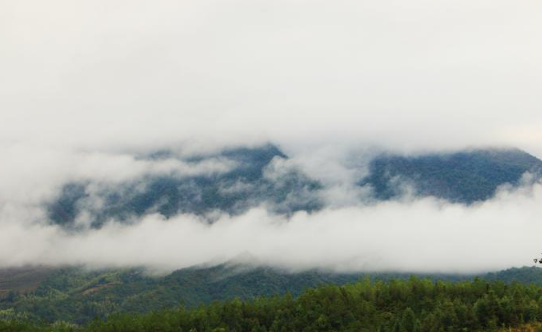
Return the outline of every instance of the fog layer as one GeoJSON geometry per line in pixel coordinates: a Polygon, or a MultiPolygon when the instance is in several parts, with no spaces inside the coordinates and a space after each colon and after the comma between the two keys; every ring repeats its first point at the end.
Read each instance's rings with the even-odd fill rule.
{"type": "Polygon", "coordinates": [[[413,198],[374,204],[360,204],[368,193],[354,184],[363,175],[366,159],[379,149],[412,153],[492,146],[515,146],[542,157],[542,100],[539,95],[542,84],[541,2],[501,0],[370,0],[254,0],[142,1],[4,0],[0,6],[0,267],[34,264],[85,264],[91,266],[141,265],[168,270],[194,265],[250,257],[253,262],[291,269],[319,268],[347,271],[426,271],[459,272],[491,270],[528,264],[540,250],[542,187],[538,184],[502,193],[490,201],[469,207],[428,199],[413,198]],[[112,220],[101,229],[72,233],[49,223],[43,204],[57,196],[65,183],[84,181],[113,184],[151,174],[206,175],[222,173],[236,166],[220,158],[200,162],[183,162],[178,159],[145,160],[135,156],[166,148],[188,156],[236,145],[255,145],[270,141],[276,143],[293,159],[277,162],[271,176],[280,176],[280,170],[295,166],[323,183],[326,208],[312,214],[300,211],[291,216],[275,215],[264,205],[238,216],[219,214],[211,225],[201,216],[179,215],[168,220],[153,214],[124,226],[112,220]]]}

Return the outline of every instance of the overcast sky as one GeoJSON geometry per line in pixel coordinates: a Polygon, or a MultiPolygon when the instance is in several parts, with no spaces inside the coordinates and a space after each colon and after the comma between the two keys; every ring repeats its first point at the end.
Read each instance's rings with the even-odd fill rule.
{"type": "Polygon", "coordinates": [[[87,147],[138,146],[145,144],[169,144],[189,139],[222,142],[273,140],[287,145],[331,142],[384,145],[399,149],[435,149],[482,145],[516,145],[542,156],[542,119],[540,91],[542,81],[541,2],[532,0],[511,1],[497,0],[392,0],[374,1],[266,0],[130,1],[9,0],[0,2],[0,134],[2,143],[25,142],[87,147]]]}
{"type": "MultiPolygon", "coordinates": [[[[214,149],[233,144],[253,145],[268,141],[277,143],[306,169],[339,180],[344,174],[338,165],[343,153],[376,147],[406,152],[437,151],[490,146],[516,146],[542,158],[542,38],[542,2],[534,0],[204,0],[93,0],[5,0],[0,2],[0,155],[0,233],[0,266],[39,260],[65,262],[98,262],[87,254],[91,247],[123,240],[134,244],[146,222],[131,230],[107,229],[82,240],[71,238],[59,230],[33,224],[44,215],[38,204],[55,195],[65,181],[83,179],[118,181],[145,173],[174,169],[183,172],[219,172],[232,167],[217,160],[195,170],[184,164],[147,164],[133,159],[129,152],[159,148],[214,149]],[[25,252],[9,239],[16,239],[15,234],[37,239],[32,250],[48,257],[25,252]],[[70,257],[57,254],[75,243],[82,244],[70,257]]],[[[532,218],[541,202],[540,188],[534,187],[529,195],[512,193],[510,197],[473,210],[462,207],[440,207],[438,202],[405,202],[393,206],[383,205],[375,213],[339,209],[316,216],[325,231],[340,238],[351,220],[368,219],[370,224],[389,217],[388,211],[403,211],[412,221],[422,210],[434,220],[449,220],[450,213],[477,224],[473,239],[478,238],[490,218],[519,216],[518,202],[523,202],[528,234],[516,229],[516,237],[526,242],[538,227],[532,218]],[[328,220],[346,218],[337,224],[328,220]]],[[[367,265],[349,256],[341,260],[333,253],[376,252],[373,258],[392,254],[375,243],[350,250],[340,247],[321,262],[314,262],[301,249],[288,266],[344,266],[350,260],[357,270],[367,265]]],[[[451,270],[471,270],[482,263],[485,251],[467,264],[460,264],[474,246],[454,257],[452,243],[436,253],[456,258],[451,270]]],[[[262,260],[274,262],[275,257],[266,256],[273,246],[261,251],[247,243],[246,248],[222,243],[215,250],[235,254],[244,250],[259,252],[262,260]]],[[[502,228],[488,229],[488,255],[513,225],[501,218],[502,228]]],[[[274,218],[257,209],[231,223],[257,218],[260,232],[274,224],[274,218]]],[[[411,222],[423,233],[411,233],[418,243],[443,229],[428,227],[425,220],[411,222]]],[[[418,269],[445,269],[436,256],[411,264],[418,269]]],[[[270,241],[286,234],[299,235],[304,216],[290,226],[283,226],[270,241]]],[[[172,231],[157,220],[150,235],[165,236],[172,231]]],[[[210,253],[193,260],[167,260],[181,266],[215,257],[210,253]]],[[[512,252],[504,265],[511,265],[529,250],[512,252]]],[[[138,262],[120,254],[105,263],[138,262]]],[[[245,229],[229,241],[241,244],[250,231],[245,229]]],[[[497,258],[482,266],[488,269],[502,267],[497,258]]],[[[174,225],[198,222],[184,215],[174,225]]],[[[377,235],[388,226],[384,223],[372,228],[377,235]]],[[[164,255],[167,245],[148,254],[164,255]]],[[[204,229],[193,238],[216,231],[204,229]]],[[[373,268],[405,267],[374,264],[373,268]]],[[[397,243],[398,237],[389,237],[389,243],[397,243]]]]}

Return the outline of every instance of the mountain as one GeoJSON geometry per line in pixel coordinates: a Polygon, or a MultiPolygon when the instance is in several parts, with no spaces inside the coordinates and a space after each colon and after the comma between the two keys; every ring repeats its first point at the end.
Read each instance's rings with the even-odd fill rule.
{"type": "Polygon", "coordinates": [[[508,283],[516,282],[526,284],[534,284],[542,286],[542,268],[534,267],[524,267],[522,268],[513,268],[497,272],[489,273],[483,276],[485,280],[492,281],[502,281],[508,283]]]}
{"type": "Polygon", "coordinates": [[[53,223],[69,227],[74,225],[76,219],[85,211],[90,213],[92,227],[99,227],[110,218],[127,222],[134,217],[139,217],[148,213],[159,213],[168,218],[180,213],[203,215],[216,211],[220,211],[235,215],[242,213],[252,207],[265,203],[276,213],[289,213],[301,210],[309,211],[321,208],[321,203],[314,194],[322,186],[316,181],[310,179],[299,171],[291,170],[281,175],[280,180],[272,179],[266,173],[274,160],[288,158],[274,145],[265,145],[257,148],[241,148],[226,150],[217,154],[192,157],[185,159],[177,157],[168,151],[162,151],[142,157],[148,159],[177,159],[196,165],[201,161],[218,159],[228,161],[236,166],[223,173],[199,175],[172,174],[149,176],[113,186],[98,186],[92,183],[68,183],[62,189],[59,197],[48,205],[49,217],[53,223]],[[98,207],[94,207],[93,201],[99,201],[98,207]]]}
{"type": "Polygon", "coordinates": [[[376,199],[389,200],[402,194],[402,184],[411,186],[414,190],[416,195],[425,196],[433,196],[454,202],[470,204],[479,201],[484,201],[494,196],[498,187],[505,184],[518,185],[523,175],[528,172],[538,175],[542,174],[542,161],[523,151],[516,149],[487,149],[467,151],[445,154],[430,154],[415,156],[404,156],[384,154],[377,157],[371,162],[369,175],[358,184],[362,186],[369,185],[373,187],[376,199]]]}
{"type": "MultiPolygon", "coordinates": [[[[14,315],[28,315],[36,319],[51,321],[62,320],[80,323],[88,322],[96,316],[103,317],[115,311],[139,313],[182,305],[193,307],[214,301],[237,298],[244,299],[284,294],[288,292],[297,295],[306,288],[329,283],[343,284],[357,280],[361,275],[345,275],[312,271],[297,273],[289,273],[268,268],[249,268],[241,266],[222,265],[208,268],[191,268],[179,270],[165,276],[153,276],[146,273],[144,269],[127,269],[92,271],[74,267],[60,268],[46,278],[42,279],[37,287],[32,283],[32,288],[14,288],[0,297],[0,319],[4,310],[12,309],[14,315]]],[[[10,283],[21,285],[25,281],[11,278],[10,283]]]]}
{"type": "MultiPolygon", "coordinates": [[[[149,160],[178,159],[188,163],[194,163],[219,158],[230,162],[235,166],[225,172],[201,175],[173,174],[147,176],[123,183],[112,185],[99,185],[87,182],[69,183],[65,184],[56,200],[47,205],[51,222],[70,228],[74,226],[78,217],[86,215],[92,227],[99,227],[109,219],[126,222],[149,213],[159,213],[168,218],[180,213],[188,213],[204,216],[215,211],[220,211],[233,215],[240,214],[253,207],[263,204],[274,213],[289,214],[300,210],[315,211],[326,206],[319,194],[326,188],[318,180],[310,178],[299,169],[288,168],[277,176],[271,175],[275,161],[284,161],[289,158],[274,145],[268,144],[260,147],[230,149],[215,154],[198,156],[183,159],[168,151],[159,151],[140,158],[149,160]]],[[[443,154],[429,154],[413,156],[382,154],[373,159],[369,164],[369,174],[357,184],[370,187],[376,200],[387,200],[396,198],[403,194],[405,186],[414,189],[414,194],[420,196],[432,196],[453,202],[469,204],[491,198],[499,187],[506,184],[518,185],[523,175],[529,172],[539,177],[542,173],[542,161],[518,149],[485,149],[443,154]]]]}
{"type": "MultiPolygon", "coordinates": [[[[142,268],[90,271],[75,267],[53,269],[33,269],[37,278],[15,279],[12,269],[11,283],[14,287],[0,296],[0,317],[10,318],[24,316],[52,322],[58,320],[85,323],[96,317],[105,317],[113,312],[142,313],[183,305],[190,308],[203,304],[237,298],[244,300],[252,299],[262,296],[282,295],[288,292],[294,296],[301,294],[305,289],[327,284],[347,284],[369,277],[374,280],[408,279],[410,274],[385,273],[377,274],[341,274],[318,271],[307,271],[300,273],[294,273],[263,267],[250,267],[238,265],[222,265],[218,266],[182,269],[164,276],[154,276],[147,274],[142,268]]],[[[485,280],[495,281],[533,283],[542,286],[542,268],[526,267],[481,275],[485,280]]],[[[426,275],[418,274],[418,276],[443,281],[458,281],[474,279],[475,275],[426,275]]],[[[0,285],[5,283],[6,274],[0,272],[0,285]]]]}
{"type": "Polygon", "coordinates": [[[102,317],[97,317],[88,323],[78,324],[62,321],[51,322],[43,321],[36,322],[26,317],[22,319],[7,319],[0,317],[0,331],[41,332],[81,332],[176,331],[228,332],[233,331],[271,332],[290,331],[336,331],[423,332],[446,331],[541,331],[542,287],[536,285],[508,284],[499,281],[491,282],[478,278],[457,282],[434,281],[413,276],[407,279],[393,279],[386,281],[365,279],[346,285],[323,285],[305,290],[298,296],[294,297],[290,295],[265,297],[249,300],[236,299],[203,305],[196,308],[176,307],[158,310],[145,314],[124,312],[102,317]]]}
{"type": "MultiPolygon", "coordinates": [[[[215,267],[183,269],[164,276],[150,276],[145,270],[136,268],[115,270],[89,271],[75,267],[52,269],[29,268],[0,271],[0,318],[27,314],[37,319],[83,322],[118,311],[139,313],[183,304],[190,307],[209,302],[234,298],[249,299],[260,296],[290,293],[297,295],[306,288],[328,283],[343,284],[363,278],[365,274],[337,274],[314,271],[291,273],[262,267],[252,268],[227,264],[215,267]]],[[[168,219],[180,213],[193,213],[204,217],[216,211],[232,214],[240,214],[255,206],[263,204],[274,213],[289,214],[298,211],[318,211],[326,206],[320,194],[327,187],[295,168],[287,167],[275,173],[277,165],[288,161],[289,157],[272,144],[259,147],[230,149],[213,154],[182,158],[169,151],[160,151],[137,157],[146,160],[180,160],[193,165],[210,160],[225,160],[234,166],[223,172],[193,175],[181,174],[151,175],[114,185],[104,185],[87,182],[66,183],[59,196],[47,205],[50,221],[68,228],[77,228],[77,219],[84,215],[90,216],[91,226],[98,228],[110,218],[129,223],[137,217],[150,213],[159,213],[168,219]]],[[[375,200],[388,200],[400,197],[406,185],[418,196],[432,196],[458,203],[470,204],[492,198],[501,185],[517,186],[525,173],[531,173],[538,179],[542,173],[542,161],[518,149],[484,149],[442,154],[428,154],[412,156],[381,154],[370,161],[368,175],[356,183],[372,189],[375,200]]],[[[542,285],[542,270],[537,268],[522,268],[484,275],[488,280],[515,281],[542,285]]],[[[392,277],[407,278],[407,274],[372,274],[371,278],[388,279],[392,277]]],[[[474,276],[436,275],[433,279],[462,280],[474,276]]]]}

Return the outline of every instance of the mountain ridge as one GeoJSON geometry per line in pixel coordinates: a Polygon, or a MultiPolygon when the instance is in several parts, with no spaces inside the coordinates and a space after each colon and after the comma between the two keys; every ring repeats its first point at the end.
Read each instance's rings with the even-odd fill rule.
{"type": "MultiPolygon", "coordinates": [[[[322,182],[307,175],[301,169],[293,167],[288,168],[276,177],[269,176],[276,160],[289,160],[288,156],[275,146],[268,144],[260,147],[228,149],[211,155],[192,157],[191,162],[220,157],[229,160],[237,166],[221,174],[180,176],[170,175],[160,175],[148,176],[113,186],[93,186],[89,183],[79,182],[65,184],[56,200],[48,204],[47,208],[50,222],[68,228],[77,226],[79,217],[85,212],[90,218],[91,227],[98,228],[111,218],[121,222],[128,222],[149,213],[157,213],[169,218],[181,213],[188,213],[203,216],[216,211],[233,215],[241,214],[253,207],[264,204],[272,213],[289,214],[299,211],[316,211],[325,208],[326,204],[321,195],[326,188],[322,182]]],[[[368,175],[356,181],[358,186],[370,188],[373,198],[378,201],[395,199],[403,195],[405,186],[412,189],[413,195],[421,197],[430,196],[467,205],[492,198],[502,185],[519,186],[524,174],[531,173],[538,180],[542,174],[542,161],[520,149],[475,149],[448,153],[433,153],[411,156],[383,153],[370,160],[368,175]]],[[[159,156],[151,156],[146,158],[172,157],[162,151],[159,156]]]]}

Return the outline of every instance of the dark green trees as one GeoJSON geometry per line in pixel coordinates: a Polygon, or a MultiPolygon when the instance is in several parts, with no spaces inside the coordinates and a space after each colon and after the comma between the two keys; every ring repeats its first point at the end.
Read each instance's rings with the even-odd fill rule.
{"type": "Polygon", "coordinates": [[[480,279],[459,283],[437,282],[414,277],[407,280],[392,280],[388,282],[366,280],[346,286],[329,285],[307,290],[296,299],[290,295],[256,299],[252,301],[235,300],[226,302],[217,302],[194,309],[180,309],[160,311],[148,314],[131,314],[111,315],[105,320],[97,320],[83,327],[61,324],[45,327],[34,326],[14,321],[0,323],[0,331],[52,331],[121,332],[167,331],[228,332],[289,332],[293,331],[308,332],[333,331],[358,332],[416,332],[493,331],[503,327],[511,327],[541,320],[542,287],[516,284],[507,284],[500,282],[489,283],[480,279]]]}

